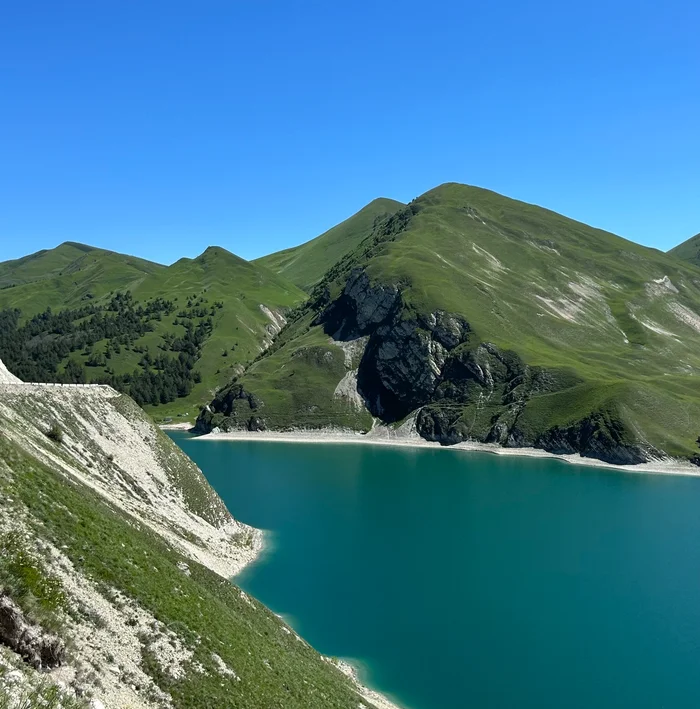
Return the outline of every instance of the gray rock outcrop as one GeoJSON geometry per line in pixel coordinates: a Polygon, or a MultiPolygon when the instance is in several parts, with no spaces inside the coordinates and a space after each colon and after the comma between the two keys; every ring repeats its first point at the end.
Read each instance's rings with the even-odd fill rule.
{"type": "Polygon", "coordinates": [[[0,596],[0,641],[23,658],[26,662],[37,670],[54,668],[62,664],[65,657],[66,649],[64,641],[54,635],[47,633],[40,627],[28,622],[19,606],[3,592],[0,596]]]}

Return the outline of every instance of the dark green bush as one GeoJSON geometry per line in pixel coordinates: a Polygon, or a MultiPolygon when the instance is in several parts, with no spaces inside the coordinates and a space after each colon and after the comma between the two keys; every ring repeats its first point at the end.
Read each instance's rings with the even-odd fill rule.
{"type": "Polygon", "coordinates": [[[62,430],[57,424],[53,424],[50,429],[46,432],[47,437],[59,444],[63,443],[64,435],[62,430]]]}

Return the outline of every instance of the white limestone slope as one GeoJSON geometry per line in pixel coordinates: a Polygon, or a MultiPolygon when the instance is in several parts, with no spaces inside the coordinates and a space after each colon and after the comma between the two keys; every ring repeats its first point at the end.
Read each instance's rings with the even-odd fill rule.
{"type": "Polygon", "coordinates": [[[9,371],[0,359],[0,384],[20,383],[20,379],[19,379],[11,373],[9,371]]]}
{"type": "MultiPolygon", "coordinates": [[[[185,558],[201,564],[224,577],[231,577],[256,556],[262,545],[262,532],[235,521],[198,469],[129,398],[104,385],[27,384],[10,375],[0,361],[0,434],[22,451],[58,473],[95,491],[114,509],[121,511],[132,525],[148,527],[185,558]],[[60,444],[46,435],[55,426],[63,434],[60,444]]],[[[131,598],[96,583],[73,564],[61,550],[36,533],[42,523],[33,517],[33,510],[0,493],[0,535],[20,535],[23,547],[37,556],[46,573],[59,580],[72,612],[64,615],[62,635],[70,639],[70,653],[65,662],[37,673],[0,642],[0,707],[5,697],[11,708],[38,705],[59,686],[62,699],[56,706],[74,707],[79,697],[92,696],[91,707],[173,707],[171,695],[161,690],[142,665],[144,647],[156,659],[163,673],[176,680],[187,671],[199,671],[182,639],[131,598]]],[[[10,480],[16,474],[11,453],[7,459],[0,457],[0,476],[10,480]]],[[[178,565],[183,574],[190,575],[189,564],[183,560],[178,565]]]]}
{"type": "Polygon", "coordinates": [[[232,577],[256,556],[262,545],[262,533],[233,519],[223,503],[210,487],[196,465],[156,427],[148,416],[129,398],[106,386],[29,384],[8,378],[0,382],[0,424],[5,435],[29,454],[96,491],[112,505],[127,513],[156,532],[178,551],[225,577],[232,577]],[[45,435],[54,424],[62,431],[64,440],[58,447],[45,435]]]}

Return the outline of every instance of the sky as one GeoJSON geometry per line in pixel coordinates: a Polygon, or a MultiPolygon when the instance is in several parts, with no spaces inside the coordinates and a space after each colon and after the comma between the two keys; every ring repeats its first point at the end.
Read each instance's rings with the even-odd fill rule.
{"type": "Polygon", "coordinates": [[[455,181],[484,187],[545,207],[664,251],[700,231],[700,3],[644,0],[531,1],[331,2],[264,0],[172,0],[0,1],[0,261],[73,240],[166,263],[200,254],[208,245],[219,245],[249,259],[312,239],[380,195],[407,202],[442,182],[455,181]]]}

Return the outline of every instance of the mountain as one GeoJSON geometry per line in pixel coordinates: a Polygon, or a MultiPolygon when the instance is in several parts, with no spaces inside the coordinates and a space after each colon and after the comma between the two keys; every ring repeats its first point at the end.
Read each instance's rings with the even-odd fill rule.
{"type": "MultiPolygon", "coordinates": [[[[158,298],[169,299],[186,310],[188,300],[193,303],[190,312],[213,312],[213,326],[211,334],[204,342],[196,366],[203,379],[186,399],[176,401],[171,413],[182,411],[185,405],[195,416],[199,407],[210,398],[212,390],[220,386],[271,343],[274,336],[285,324],[285,313],[305,300],[305,294],[284,278],[258,265],[246,261],[219,247],[210,247],[194,260],[182,259],[166,269],[143,281],[133,292],[134,298],[142,302],[158,298]],[[210,308],[217,302],[221,307],[210,308]]],[[[183,311],[180,307],[169,317],[163,319],[149,337],[154,342],[169,332],[184,334],[184,325],[171,325],[183,311]]],[[[158,415],[163,415],[168,412],[161,407],[158,415]]]]}
{"type": "Polygon", "coordinates": [[[260,547],[262,533],[234,520],[197,467],[129,398],[107,387],[0,383],[0,704],[4,707],[63,707],[69,709],[145,707],[266,709],[283,706],[292,709],[373,708],[375,704],[328,659],[319,655],[276,615],[228,580],[254,558],[260,547]]]}
{"type": "Polygon", "coordinates": [[[254,261],[284,276],[304,291],[310,291],[321,279],[328,269],[356,247],[367,237],[376,221],[393,214],[405,205],[401,203],[387,198],[379,198],[374,200],[354,215],[316,238],[299,246],[283,250],[261,258],[254,261]]]}
{"type": "Polygon", "coordinates": [[[193,420],[199,408],[246,363],[258,356],[284,324],[284,313],[307,297],[289,281],[261,266],[247,262],[221,248],[211,247],[195,259],[184,258],[168,267],[97,249],[64,245],[54,250],[0,265],[0,272],[18,279],[31,277],[36,280],[0,290],[0,353],[11,371],[27,381],[105,382],[129,394],[159,418],[191,415],[193,420]]]}
{"type": "Polygon", "coordinates": [[[19,259],[0,263],[0,307],[20,308],[25,316],[37,314],[49,307],[76,307],[90,300],[102,298],[111,291],[133,287],[146,277],[165,268],[161,265],[134,257],[71,242],[66,242],[53,249],[41,251],[19,259]]]}
{"type": "Polygon", "coordinates": [[[74,242],[65,242],[54,249],[47,250],[45,249],[27,256],[0,264],[0,288],[32,282],[52,277],[59,276],[64,269],[90,252],[98,250],[92,247],[74,242]]]}
{"type": "Polygon", "coordinates": [[[673,256],[698,266],[700,266],[700,233],[689,239],[670,250],[668,253],[673,256]]]}
{"type": "Polygon", "coordinates": [[[679,260],[547,210],[474,187],[448,183],[424,194],[394,214],[374,224],[370,234],[331,267],[268,351],[219,394],[198,419],[198,430],[340,426],[366,431],[377,421],[396,426],[410,420],[422,437],[448,444],[469,438],[509,446],[532,446],[559,453],[575,452],[615,463],[632,463],[663,455],[694,457],[700,424],[700,270],[679,260]]]}

